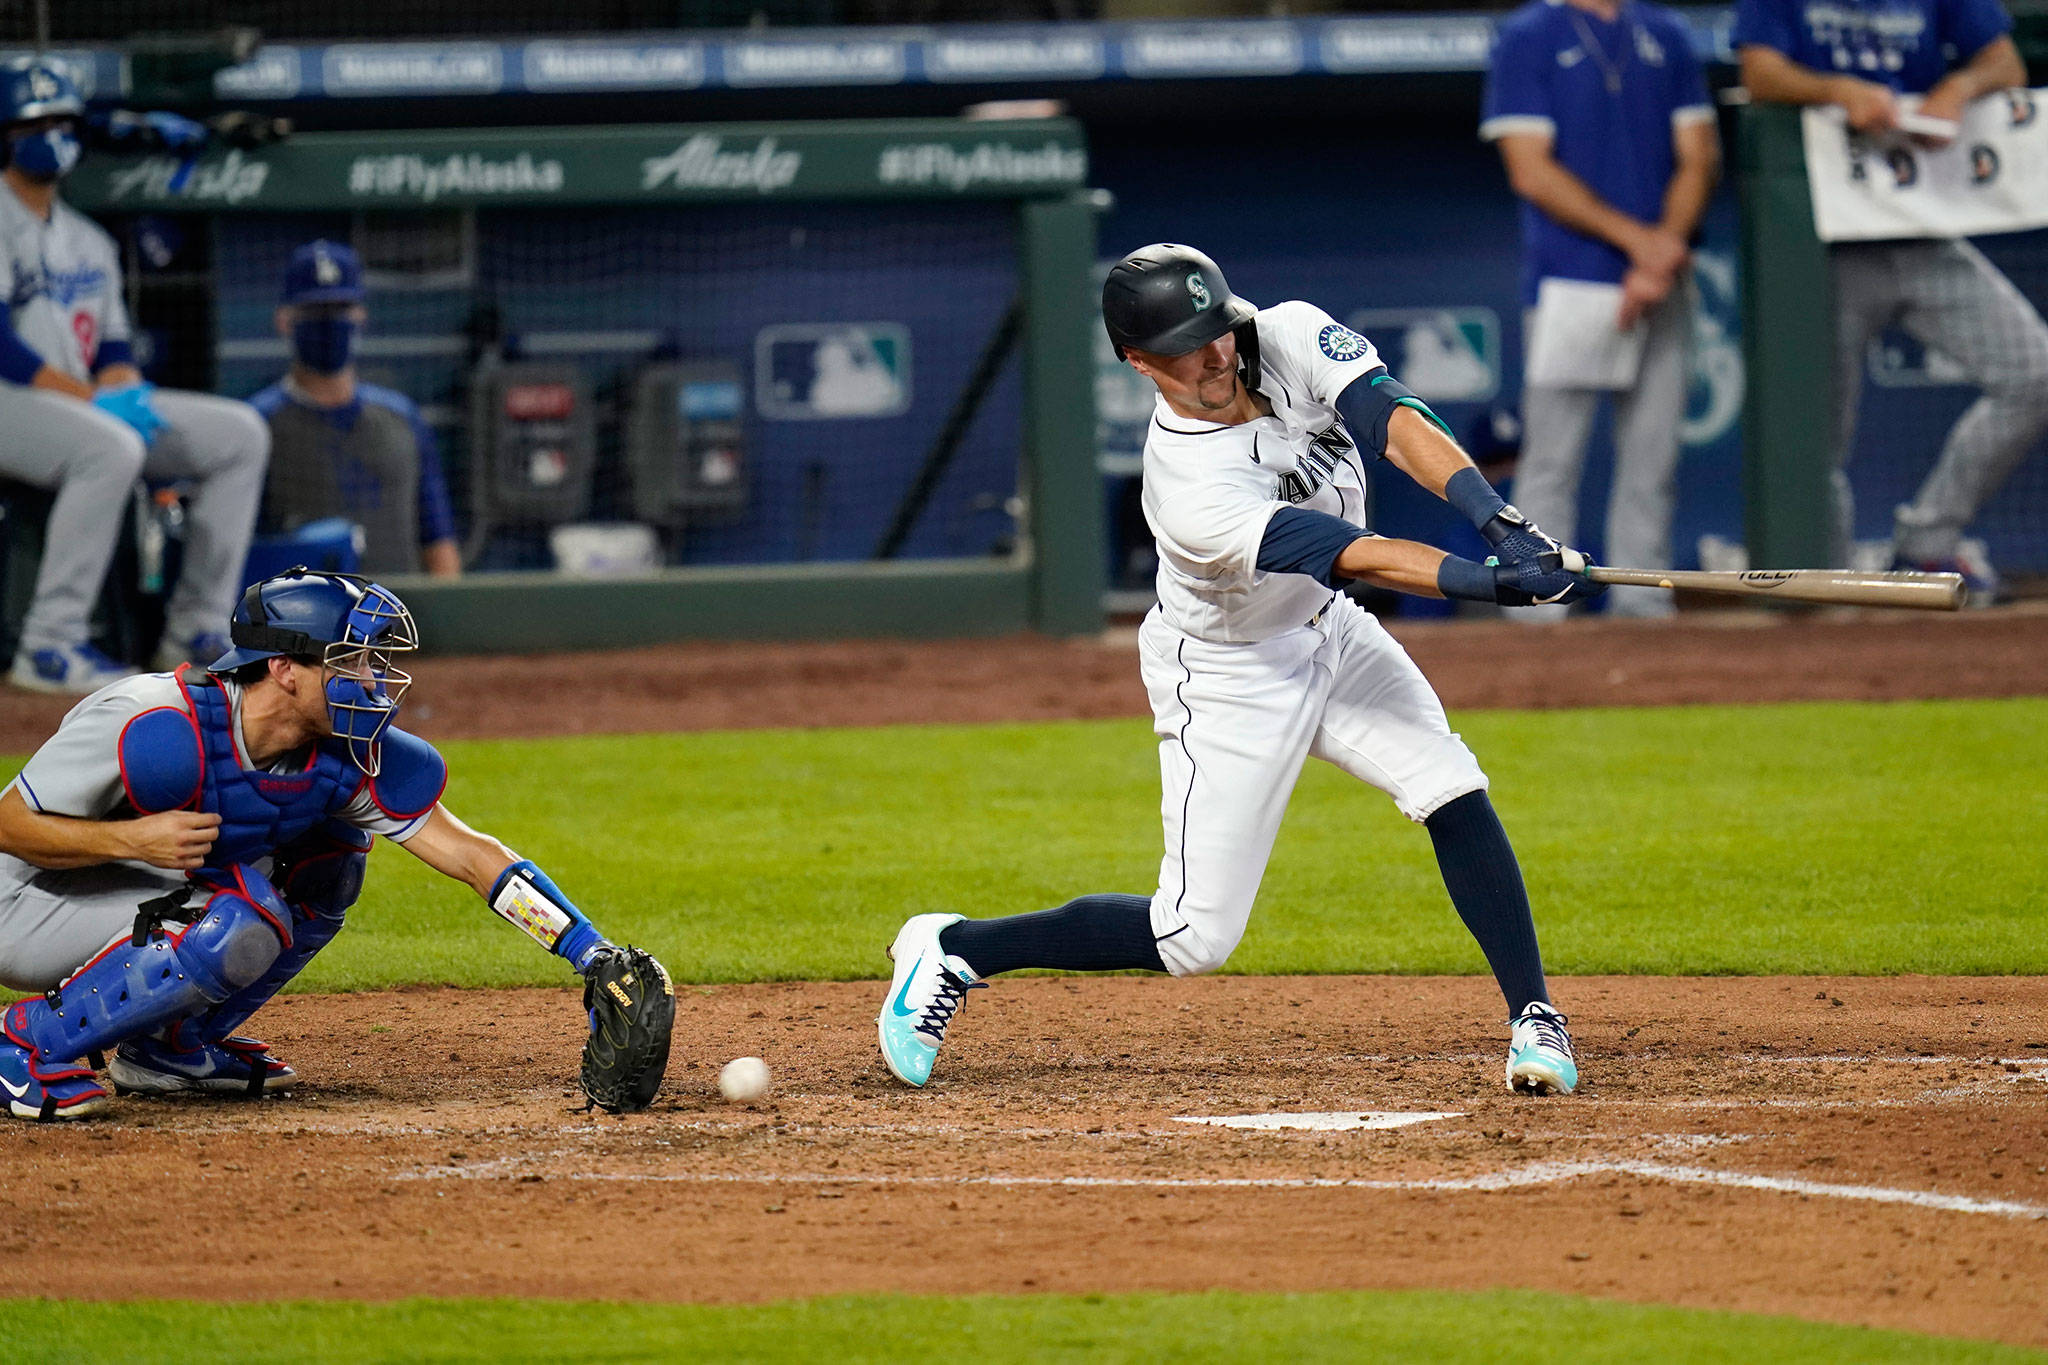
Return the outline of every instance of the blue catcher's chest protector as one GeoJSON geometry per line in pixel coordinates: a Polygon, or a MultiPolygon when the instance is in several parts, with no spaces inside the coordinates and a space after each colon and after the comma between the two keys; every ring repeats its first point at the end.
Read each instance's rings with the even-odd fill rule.
{"type": "Polygon", "coordinates": [[[348,804],[365,780],[337,745],[315,744],[311,763],[301,772],[289,774],[251,771],[242,767],[234,744],[232,707],[225,689],[209,680],[198,686],[183,672],[179,677],[196,719],[201,759],[197,810],[221,816],[220,832],[207,857],[211,866],[253,862],[303,834],[348,804]]]}

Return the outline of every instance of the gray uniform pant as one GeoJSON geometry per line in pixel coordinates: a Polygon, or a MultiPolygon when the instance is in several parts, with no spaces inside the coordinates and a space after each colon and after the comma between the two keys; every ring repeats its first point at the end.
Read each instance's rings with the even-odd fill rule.
{"type": "Polygon", "coordinates": [[[131,934],[140,905],[183,884],[183,874],[123,862],[59,871],[42,870],[0,854],[0,987],[27,992],[44,992],[58,985],[114,940],[131,934]]]}
{"type": "Polygon", "coordinates": [[[237,401],[187,391],[157,390],[153,401],[165,425],[148,448],[127,424],[74,397],[23,386],[0,384],[0,474],[56,492],[34,595],[20,638],[23,651],[82,644],[124,520],[132,487],[141,475],[188,482],[185,552],[180,578],[167,609],[166,640],[182,646],[200,633],[225,634],[252,534],[269,453],[268,426],[251,406],[237,401]]]}
{"type": "MultiPolygon", "coordinates": [[[[1605,529],[1604,552],[1610,562],[1625,567],[1668,568],[1671,564],[1671,530],[1681,423],[1687,399],[1693,308],[1690,280],[1682,280],[1669,297],[1645,317],[1646,343],[1634,388],[1614,392],[1615,469],[1605,529]]],[[[1579,489],[1587,442],[1604,390],[1528,386],[1523,391],[1523,442],[1513,485],[1515,507],[1549,534],[1567,545],[1576,541],[1579,489]]],[[[1607,594],[1608,611],[1614,615],[1655,616],[1671,612],[1670,593],[1655,588],[1614,588],[1607,594]]],[[[1521,620],[1555,619],[1566,611],[1562,606],[1539,606],[1510,613],[1521,620]]]]}
{"type": "Polygon", "coordinates": [[[2048,427],[2048,325],[2015,286],[1972,245],[1962,240],[1836,244],[1828,252],[1836,312],[1835,563],[1847,565],[1855,514],[1846,466],[1852,455],[1867,343],[1886,326],[1895,325],[1963,367],[1966,379],[1981,388],[1981,397],[1958,420],[1912,502],[1895,510],[1896,554],[1910,560],[1938,560],[1954,556],[1962,531],[2048,427]]]}

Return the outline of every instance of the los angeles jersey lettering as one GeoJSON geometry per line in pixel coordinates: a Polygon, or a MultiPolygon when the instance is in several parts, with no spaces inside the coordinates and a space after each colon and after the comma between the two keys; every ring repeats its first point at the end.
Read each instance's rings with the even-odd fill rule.
{"type": "Polygon", "coordinates": [[[1224,426],[1185,419],[1158,401],[1143,456],[1144,510],[1160,552],[1156,587],[1165,621],[1190,637],[1222,643],[1256,642],[1307,623],[1329,597],[1329,590],[1305,574],[1261,574],[1255,565],[1267,522],[1278,508],[1289,503],[1366,525],[1367,507],[1363,464],[1333,405],[1347,385],[1383,366],[1372,343],[1310,303],[1292,300],[1256,313],[1262,368],[1261,390],[1274,412],[1253,422],[1224,426]]]}

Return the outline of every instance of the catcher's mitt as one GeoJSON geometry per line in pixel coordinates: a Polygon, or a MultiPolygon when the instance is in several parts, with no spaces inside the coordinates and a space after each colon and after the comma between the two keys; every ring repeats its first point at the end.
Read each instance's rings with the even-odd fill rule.
{"type": "Polygon", "coordinates": [[[608,946],[598,951],[585,970],[584,1002],[591,1028],[584,1048],[579,1081],[590,1103],[615,1114],[646,1109],[660,1089],[668,1060],[675,1009],[673,986],[666,971],[654,957],[639,948],[608,946]]]}

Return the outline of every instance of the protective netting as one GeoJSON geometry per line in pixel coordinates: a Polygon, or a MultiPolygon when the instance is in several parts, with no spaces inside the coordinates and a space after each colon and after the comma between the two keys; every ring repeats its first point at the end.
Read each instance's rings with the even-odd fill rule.
{"type": "MultiPolygon", "coordinates": [[[[1927,348],[1895,327],[1872,343],[1865,358],[1865,382],[1850,480],[1856,494],[1858,547],[1868,558],[1881,554],[1889,543],[1894,507],[1909,502],[1939,455],[1952,426],[1978,397],[1954,359],[1927,348]]],[[[1998,572],[2024,589],[2027,579],[2048,579],[2048,436],[2042,437],[2001,487],[1985,501],[1965,537],[1979,543],[1998,572]]],[[[2038,311],[2048,315],[2048,230],[1980,238],[1975,245],[2010,278],[2038,311]]]]}
{"type": "MultiPolygon", "coordinates": [[[[1019,285],[1014,207],[1006,204],[793,204],[663,209],[428,211],[393,214],[260,214],[112,220],[126,251],[154,376],[243,398],[277,384],[293,361],[277,315],[281,279],[293,249],[320,237],[351,244],[362,255],[369,318],[357,354],[360,380],[402,396],[427,426],[444,468],[454,539],[468,570],[577,569],[999,555],[1015,549],[1023,416],[1021,368],[1012,326],[1019,285]]],[[[363,565],[374,572],[402,572],[388,557],[412,516],[410,474],[320,423],[286,429],[293,408],[272,401],[277,436],[263,532],[299,532],[323,510],[366,527],[377,547],[363,565]]],[[[421,542],[436,537],[428,512],[419,516],[421,542]]]]}

